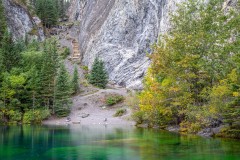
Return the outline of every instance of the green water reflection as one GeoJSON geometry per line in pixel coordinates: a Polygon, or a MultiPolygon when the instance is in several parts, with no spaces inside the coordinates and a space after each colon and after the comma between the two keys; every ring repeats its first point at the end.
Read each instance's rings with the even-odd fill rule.
{"type": "Polygon", "coordinates": [[[203,138],[195,136],[181,136],[177,134],[161,131],[145,129],[138,129],[133,127],[121,126],[84,126],[77,125],[73,126],[60,126],[56,127],[50,126],[0,126],[0,159],[3,160],[159,160],[230,160],[240,160],[240,140],[221,139],[203,138]]]}

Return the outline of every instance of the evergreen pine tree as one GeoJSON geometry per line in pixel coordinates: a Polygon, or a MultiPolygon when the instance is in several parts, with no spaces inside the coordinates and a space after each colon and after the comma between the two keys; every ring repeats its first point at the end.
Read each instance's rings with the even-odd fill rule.
{"type": "Polygon", "coordinates": [[[79,92],[80,91],[79,82],[79,77],[77,67],[75,64],[74,72],[71,84],[72,86],[73,94],[75,94],[79,92]]]}
{"type": "Polygon", "coordinates": [[[65,8],[64,10],[65,5],[64,0],[59,0],[59,16],[60,18],[64,18],[65,14],[65,8]]]}
{"type": "Polygon", "coordinates": [[[108,83],[108,79],[107,72],[106,72],[104,67],[104,63],[103,61],[98,59],[97,57],[94,61],[91,72],[89,78],[89,82],[95,86],[99,87],[100,88],[105,88],[107,83],[108,83]]]}
{"type": "Polygon", "coordinates": [[[29,74],[29,78],[27,86],[30,90],[31,93],[30,94],[32,100],[31,105],[32,103],[32,107],[30,108],[34,109],[38,106],[38,102],[37,100],[40,95],[39,96],[41,83],[40,79],[40,75],[38,69],[34,66],[30,69],[29,74]]]}
{"type": "Polygon", "coordinates": [[[40,74],[41,74],[41,96],[42,94],[43,101],[46,107],[50,107],[51,104],[54,104],[54,95],[55,79],[57,74],[58,64],[58,56],[56,48],[56,43],[51,41],[47,41],[44,45],[43,61],[40,74]]]}
{"type": "MultiPolygon", "coordinates": [[[[7,26],[6,23],[6,19],[4,11],[4,8],[2,2],[4,1],[0,1],[0,43],[2,39],[4,34],[6,31],[7,26]]],[[[0,46],[1,48],[1,44],[0,46]]]]}
{"type": "Polygon", "coordinates": [[[56,115],[60,117],[64,117],[68,115],[70,112],[71,98],[70,100],[71,91],[71,87],[69,81],[69,76],[63,63],[62,65],[61,63],[60,68],[57,78],[56,83],[56,96],[55,111],[56,115]]]}
{"type": "Polygon", "coordinates": [[[57,6],[55,2],[56,1],[50,0],[37,0],[36,3],[36,7],[35,5],[37,15],[38,15],[41,20],[42,20],[44,27],[50,28],[52,25],[56,25],[56,24],[58,20],[58,15],[57,6]]]}
{"type": "Polygon", "coordinates": [[[21,56],[21,52],[25,47],[23,41],[19,41],[14,43],[11,37],[11,36],[12,35],[7,32],[5,32],[5,33],[2,40],[0,44],[1,48],[0,49],[0,53],[2,61],[2,71],[10,71],[12,68],[17,66],[20,62],[21,56]]]}

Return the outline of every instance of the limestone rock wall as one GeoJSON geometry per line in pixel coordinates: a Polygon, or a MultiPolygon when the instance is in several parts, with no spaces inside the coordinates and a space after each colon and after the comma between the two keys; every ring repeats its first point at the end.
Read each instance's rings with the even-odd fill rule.
{"type": "Polygon", "coordinates": [[[98,57],[104,61],[109,75],[109,80],[116,84],[135,89],[141,89],[142,85],[142,81],[145,74],[150,63],[147,53],[151,53],[151,45],[157,41],[160,33],[164,33],[169,29],[168,13],[176,9],[176,4],[183,0],[93,0],[89,1],[85,0],[73,0],[69,11],[70,19],[80,21],[79,44],[80,51],[82,55],[82,63],[90,68],[95,58],[98,57]],[[77,8],[73,9],[75,5],[77,8]]]}
{"type": "Polygon", "coordinates": [[[7,22],[8,28],[9,30],[12,34],[14,39],[17,40],[15,39],[25,38],[26,34],[30,40],[32,39],[36,39],[42,41],[44,38],[43,30],[41,26],[41,22],[38,17],[32,17],[26,8],[26,7],[23,6],[19,4],[13,0],[3,0],[3,5],[4,5],[7,22]]]}

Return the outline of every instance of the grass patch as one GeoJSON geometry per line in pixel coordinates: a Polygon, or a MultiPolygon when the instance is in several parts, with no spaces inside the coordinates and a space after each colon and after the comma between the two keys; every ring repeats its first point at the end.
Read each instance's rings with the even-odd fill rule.
{"type": "Polygon", "coordinates": [[[127,97],[126,100],[127,107],[128,106],[132,108],[132,109],[137,110],[139,109],[139,93],[137,92],[130,92],[127,97]]]}
{"type": "Polygon", "coordinates": [[[122,95],[111,95],[107,97],[106,100],[106,104],[109,106],[111,106],[121,102],[125,99],[124,98],[122,95]]]}
{"type": "Polygon", "coordinates": [[[38,29],[35,27],[33,27],[31,31],[28,32],[29,35],[38,35],[38,29]]]}
{"type": "Polygon", "coordinates": [[[87,72],[89,71],[88,66],[81,66],[82,69],[87,72]]]}
{"type": "Polygon", "coordinates": [[[81,81],[80,84],[85,87],[89,87],[90,86],[87,80],[85,79],[81,81]]]}
{"type": "Polygon", "coordinates": [[[122,116],[126,113],[126,109],[121,108],[123,109],[118,109],[114,115],[114,117],[118,117],[122,116]]]}

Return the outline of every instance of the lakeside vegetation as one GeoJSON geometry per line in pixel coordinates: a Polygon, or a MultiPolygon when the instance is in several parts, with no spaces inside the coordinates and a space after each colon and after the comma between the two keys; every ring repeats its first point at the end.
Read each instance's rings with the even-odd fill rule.
{"type": "Polygon", "coordinates": [[[225,126],[220,135],[229,137],[240,138],[240,47],[240,25],[239,2],[236,8],[231,8],[227,11],[223,11],[223,0],[212,0],[207,3],[200,1],[189,0],[189,2],[181,4],[175,15],[171,15],[171,27],[170,32],[160,37],[159,43],[153,46],[153,53],[150,57],[152,61],[152,64],[148,71],[144,84],[145,87],[139,96],[140,104],[138,111],[135,114],[140,123],[146,123],[150,126],[159,126],[164,128],[170,125],[180,125],[180,132],[191,133],[196,133],[202,129],[218,127],[224,125],[225,126]]]}
{"type": "MultiPolygon", "coordinates": [[[[70,53],[69,48],[62,51],[57,48],[57,41],[54,39],[48,39],[43,42],[39,42],[35,41],[29,42],[27,40],[20,40],[14,41],[12,38],[11,33],[8,32],[7,27],[6,18],[2,1],[0,3],[0,18],[1,22],[0,27],[0,102],[0,124],[13,123],[23,123],[27,124],[32,123],[40,123],[45,119],[52,115],[60,117],[65,117],[70,113],[71,101],[71,95],[79,93],[79,79],[77,70],[75,69],[72,79],[66,70],[61,58],[66,58],[70,53]]],[[[44,0],[14,1],[21,5],[27,6],[32,15],[37,14],[41,19],[45,27],[50,27],[58,23],[59,18],[64,19],[66,10],[70,1],[56,0],[52,1],[44,0]]]]}
{"type": "Polygon", "coordinates": [[[0,52],[1,58],[0,87],[1,91],[0,96],[0,110],[1,116],[0,120],[4,123],[8,122],[13,123],[21,122],[26,123],[41,123],[42,120],[53,114],[60,116],[64,116],[68,115],[70,111],[71,101],[70,97],[73,91],[70,82],[70,77],[67,72],[59,57],[56,41],[51,39],[47,40],[42,43],[36,42],[28,43],[23,41],[13,42],[10,35],[6,32],[1,42],[1,47],[0,52]]]}
{"type": "MultiPolygon", "coordinates": [[[[0,16],[1,20],[0,33],[0,110],[0,124],[11,124],[16,123],[33,124],[40,123],[52,115],[59,117],[65,117],[69,115],[72,102],[71,96],[80,93],[78,66],[75,65],[72,79],[67,71],[63,62],[70,54],[69,48],[59,49],[57,40],[53,38],[49,38],[42,42],[35,41],[29,42],[27,39],[14,41],[7,29],[6,19],[2,2],[0,4],[0,16]]],[[[65,18],[66,6],[69,2],[68,1],[58,0],[51,1],[47,0],[33,0],[29,2],[31,7],[30,11],[37,14],[41,19],[43,24],[46,28],[50,28],[65,18]]],[[[105,70],[103,61],[96,59],[90,74],[89,77],[89,81],[94,85],[101,88],[105,88],[107,83],[107,74],[105,70]]],[[[27,1],[16,1],[16,3],[29,7],[27,1]]]]}

